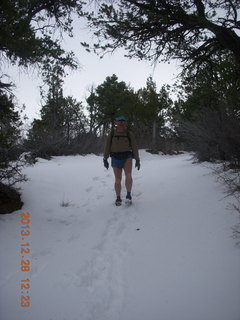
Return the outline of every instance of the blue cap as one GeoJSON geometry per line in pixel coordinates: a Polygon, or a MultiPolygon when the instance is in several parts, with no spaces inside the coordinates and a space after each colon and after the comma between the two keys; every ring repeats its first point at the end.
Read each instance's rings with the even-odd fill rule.
{"type": "Polygon", "coordinates": [[[120,116],[115,119],[117,121],[126,121],[126,118],[124,116],[120,116]]]}

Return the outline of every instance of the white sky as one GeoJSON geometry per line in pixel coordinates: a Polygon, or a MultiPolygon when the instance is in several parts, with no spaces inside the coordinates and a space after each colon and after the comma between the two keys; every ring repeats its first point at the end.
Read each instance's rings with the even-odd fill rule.
{"type": "MultiPolygon", "coordinates": [[[[129,59],[124,56],[124,50],[120,49],[113,54],[105,55],[103,59],[93,53],[88,53],[79,43],[91,40],[91,33],[87,29],[82,27],[83,22],[75,19],[74,24],[74,38],[66,38],[62,44],[68,51],[72,50],[75,54],[80,64],[79,70],[73,72],[66,78],[64,88],[64,96],[70,95],[85,104],[85,99],[89,94],[89,90],[91,86],[96,87],[104,82],[107,76],[111,76],[115,73],[119,81],[124,81],[136,90],[145,86],[147,78],[151,75],[156,83],[159,90],[165,84],[172,84],[180,70],[177,66],[176,62],[172,62],[168,64],[159,63],[155,66],[148,62],[135,59],[129,59]]],[[[14,92],[18,100],[19,105],[25,104],[26,108],[25,112],[31,121],[34,118],[39,118],[39,112],[41,108],[41,100],[39,87],[42,83],[41,79],[35,70],[26,71],[20,70],[16,67],[5,66],[3,72],[11,75],[11,80],[16,84],[16,88],[14,92]]]]}

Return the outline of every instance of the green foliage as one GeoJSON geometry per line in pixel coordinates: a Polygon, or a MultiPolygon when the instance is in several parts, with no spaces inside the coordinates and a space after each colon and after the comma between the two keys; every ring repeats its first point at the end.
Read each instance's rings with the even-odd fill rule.
{"type": "Polygon", "coordinates": [[[160,137],[166,123],[165,118],[165,113],[172,105],[172,101],[169,94],[169,88],[163,86],[159,92],[157,92],[156,84],[150,76],[147,80],[146,87],[141,89],[137,93],[123,82],[119,82],[116,76],[114,75],[111,77],[107,77],[105,81],[94,90],[92,89],[89,96],[86,100],[88,105],[90,132],[104,136],[114,125],[114,119],[120,115],[124,115],[128,120],[128,126],[134,130],[138,137],[139,145],[146,145],[149,147],[153,143],[155,148],[159,145],[160,137]]]}
{"type": "Polygon", "coordinates": [[[163,86],[160,91],[161,92],[157,92],[156,83],[152,80],[152,76],[147,79],[146,87],[138,91],[138,97],[141,103],[142,107],[142,115],[143,121],[146,121],[146,123],[152,122],[156,120],[160,126],[163,126],[165,121],[164,120],[163,115],[164,109],[166,109],[170,107],[172,103],[171,98],[170,100],[169,94],[166,87],[163,86]]]}
{"type": "Polygon", "coordinates": [[[175,102],[175,106],[172,110],[173,114],[178,115],[187,120],[191,120],[192,114],[198,110],[209,107],[217,108],[223,103],[229,107],[227,108],[232,108],[236,111],[240,109],[240,70],[234,61],[231,56],[225,56],[223,60],[212,60],[211,63],[206,63],[202,65],[202,67],[197,69],[197,74],[195,68],[189,69],[182,74],[182,80],[179,89],[181,94],[181,98],[175,102]]]}
{"type": "Polygon", "coordinates": [[[104,116],[102,117],[107,117],[111,119],[117,115],[120,111],[126,105],[127,101],[127,96],[128,90],[127,86],[125,82],[119,82],[117,76],[113,74],[111,77],[107,77],[103,84],[98,86],[96,89],[97,100],[99,108],[99,112],[104,116]]]}
{"type": "Polygon", "coordinates": [[[15,107],[13,101],[13,97],[10,95],[8,95],[1,90],[0,91],[0,145],[1,153],[0,162],[4,161],[3,153],[4,154],[6,154],[7,150],[13,147],[13,146],[16,142],[18,139],[20,134],[20,130],[19,128],[21,125],[20,117],[19,112],[15,111],[15,107]]]}
{"type": "Polygon", "coordinates": [[[42,90],[42,96],[44,103],[40,111],[41,119],[35,119],[32,124],[32,127],[29,131],[26,143],[27,148],[39,156],[46,157],[53,155],[57,155],[75,153],[79,150],[79,145],[82,135],[86,133],[86,117],[84,114],[82,104],[71,97],[64,97],[62,88],[64,72],[59,65],[53,65],[46,75],[45,81],[48,86],[48,90],[46,94],[42,90]]]}
{"type": "Polygon", "coordinates": [[[212,64],[205,64],[198,72],[195,76],[195,70],[188,70],[183,77],[182,85],[183,97],[177,101],[171,111],[172,119],[172,123],[175,129],[188,145],[190,149],[197,152],[198,159],[203,160],[214,160],[219,159],[224,160],[235,161],[240,159],[240,83],[240,73],[239,69],[230,56],[226,56],[224,60],[220,61],[212,61],[212,64]]]}
{"type": "Polygon", "coordinates": [[[9,185],[14,185],[16,182],[25,180],[25,176],[21,174],[21,170],[22,164],[16,160],[18,159],[19,155],[19,143],[21,131],[20,130],[22,123],[20,119],[20,113],[15,110],[14,100],[12,95],[6,93],[2,90],[0,90],[0,182],[6,183],[9,185]]]}
{"type": "Polygon", "coordinates": [[[150,137],[148,144],[151,146],[152,152],[157,152],[159,147],[160,137],[163,133],[164,126],[166,125],[166,121],[165,112],[170,108],[172,104],[167,87],[163,86],[159,92],[157,92],[156,84],[150,76],[147,80],[146,87],[139,90],[138,92],[138,96],[140,103],[140,107],[141,113],[139,114],[140,122],[139,128],[146,136],[146,131],[150,137]],[[145,130],[142,129],[145,128],[145,130]]]}
{"type": "Polygon", "coordinates": [[[141,89],[138,91],[138,95],[139,99],[144,107],[143,110],[144,117],[146,120],[150,119],[150,121],[158,117],[158,113],[160,112],[161,107],[159,103],[158,95],[156,91],[156,85],[153,81],[151,77],[149,77],[146,84],[146,88],[141,89]]]}
{"type": "Polygon", "coordinates": [[[81,137],[86,131],[86,116],[84,115],[82,105],[71,97],[64,97],[62,96],[56,100],[52,99],[47,101],[45,105],[42,107],[41,114],[41,119],[35,119],[32,124],[32,127],[29,132],[28,136],[27,145],[29,149],[40,156],[47,157],[53,155],[67,154],[70,152],[76,153],[77,145],[81,139],[81,137]]]}
{"type": "Polygon", "coordinates": [[[93,88],[91,88],[91,90],[90,94],[86,99],[87,105],[88,103],[87,110],[89,114],[89,132],[92,134],[96,134],[97,132],[97,131],[101,125],[101,121],[99,121],[98,110],[97,97],[95,93],[93,88]]]}
{"type": "Polygon", "coordinates": [[[114,120],[118,115],[123,114],[131,121],[133,114],[134,103],[135,95],[132,89],[127,86],[123,81],[119,82],[117,76],[113,74],[111,77],[106,77],[105,81],[95,89],[95,93],[93,90],[87,99],[88,106],[88,110],[90,114],[90,121],[92,125],[94,120],[96,129],[103,125],[103,132],[109,129],[110,125],[113,124],[114,120]]]}

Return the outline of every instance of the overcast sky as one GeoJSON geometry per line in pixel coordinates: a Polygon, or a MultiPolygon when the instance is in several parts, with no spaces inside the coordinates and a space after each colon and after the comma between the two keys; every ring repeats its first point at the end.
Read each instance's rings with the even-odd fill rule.
{"type": "MultiPolygon", "coordinates": [[[[74,39],[66,37],[62,45],[68,50],[72,50],[78,59],[80,66],[79,70],[73,72],[66,78],[64,88],[64,96],[71,95],[79,101],[83,101],[85,104],[85,99],[88,95],[91,86],[95,87],[103,83],[106,77],[116,73],[119,81],[124,81],[136,90],[145,86],[147,78],[151,75],[156,83],[158,88],[165,84],[172,84],[180,70],[177,66],[176,62],[166,63],[167,64],[159,63],[153,66],[150,62],[142,61],[135,59],[129,59],[124,56],[124,50],[120,49],[113,54],[105,55],[102,60],[96,54],[86,52],[79,42],[89,41],[91,34],[87,29],[82,27],[84,22],[77,20],[74,23],[74,39]]],[[[41,108],[41,103],[39,87],[42,84],[41,79],[34,70],[25,71],[5,65],[4,72],[10,75],[12,81],[16,84],[16,88],[14,92],[20,105],[25,104],[26,108],[25,112],[31,121],[34,118],[39,118],[39,112],[41,108]]]]}

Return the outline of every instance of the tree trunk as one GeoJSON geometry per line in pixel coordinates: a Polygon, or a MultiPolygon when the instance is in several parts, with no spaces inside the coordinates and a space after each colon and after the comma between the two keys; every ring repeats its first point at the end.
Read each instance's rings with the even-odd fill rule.
{"type": "Polygon", "coordinates": [[[153,123],[152,139],[152,153],[158,153],[156,141],[156,139],[157,125],[156,120],[154,120],[153,123]]]}

